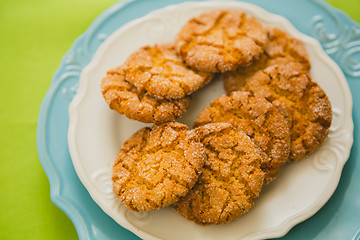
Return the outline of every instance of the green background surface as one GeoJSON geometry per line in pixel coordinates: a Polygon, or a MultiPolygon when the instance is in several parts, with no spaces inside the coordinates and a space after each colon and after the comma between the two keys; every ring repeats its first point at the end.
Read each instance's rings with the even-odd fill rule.
{"type": "MultiPolygon", "coordinates": [[[[74,40],[84,32],[97,15],[117,1],[113,0],[34,0],[30,1],[22,0],[0,0],[0,163],[0,239],[77,239],[77,233],[72,223],[66,215],[51,202],[50,195],[49,183],[38,159],[36,147],[36,129],[39,110],[41,102],[50,85],[51,79],[63,56],[70,48],[74,40]]],[[[360,22],[360,0],[327,0],[330,4],[348,13],[355,21],[360,22]]]]}

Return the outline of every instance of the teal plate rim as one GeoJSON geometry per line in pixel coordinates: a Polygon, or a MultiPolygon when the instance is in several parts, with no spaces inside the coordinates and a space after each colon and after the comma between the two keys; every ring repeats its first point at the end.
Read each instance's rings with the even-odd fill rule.
{"type": "MultiPolygon", "coordinates": [[[[44,98],[40,109],[37,128],[37,148],[40,161],[50,183],[50,193],[51,199],[71,220],[74,224],[80,239],[139,239],[136,235],[123,228],[104,213],[92,199],[76,175],[69,153],[67,142],[68,114],[68,107],[76,92],[81,71],[90,61],[100,44],[114,31],[126,23],[159,8],[172,4],[177,4],[186,1],[180,0],[169,1],[163,0],[148,1],[144,0],[125,0],[114,4],[97,17],[86,31],[73,44],[71,48],[64,56],[58,69],[54,75],[49,89],[44,98]]],[[[354,141],[349,159],[344,168],[337,190],[325,205],[311,218],[297,225],[281,239],[352,239],[356,240],[360,238],[360,224],[359,217],[353,213],[360,212],[360,192],[356,186],[360,179],[359,153],[360,143],[360,135],[358,131],[360,115],[360,98],[359,94],[360,90],[360,25],[354,21],[343,12],[332,7],[322,0],[303,0],[299,1],[275,0],[271,1],[263,0],[244,0],[261,7],[272,13],[284,16],[300,31],[319,40],[327,54],[341,67],[347,79],[353,98],[354,141]]]]}

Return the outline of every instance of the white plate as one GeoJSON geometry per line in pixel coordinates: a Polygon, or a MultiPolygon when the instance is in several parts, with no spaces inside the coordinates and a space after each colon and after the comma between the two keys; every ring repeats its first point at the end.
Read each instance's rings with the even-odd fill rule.
{"type": "MultiPolygon", "coordinates": [[[[70,106],[69,111],[70,118],[68,134],[68,140],[71,157],[78,176],[96,203],[111,217],[122,226],[128,229],[144,239],[256,239],[283,236],[296,224],[308,218],[317,212],[331,196],[339,181],[343,166],[348,158],[353,139],[352,104],[351,94],[345,78],[340,69],[325,53],[318,42],[314,39],[300,33],[284,18],[270,13],[254,5],[238,2],[188,2],[163,8],[125,25],[112,34],[98,49],[93,59],[81,74],[78,92],[70,106]],[[327,93],[333,106],[334,117],[329,136],[320,149],[306,159],[283,167],[277,179],[264,189],[250,212],[229,224],[217,226],[199,226],[175,213],[170,207],[146,213],[134,213],[126,209],[112,192],[111,169],[116,154],[126,139],[143,126],[149,125],[130,120],[109,109],[101,95],[100,84],[108,69],[122,64],[131,53],[146,44],[173,42],[177,32],[188,19],[206,11],[214,9],[237,9],[245,12],[250,16],[254,16],[264,25],[277,27],[304,42],[312,64],[311,75],[327,93]]],[[[198,113],[213,100],[225,93],[219,78],[194,94],[191,107],[179,121],[191,126],[198,113]]]]}

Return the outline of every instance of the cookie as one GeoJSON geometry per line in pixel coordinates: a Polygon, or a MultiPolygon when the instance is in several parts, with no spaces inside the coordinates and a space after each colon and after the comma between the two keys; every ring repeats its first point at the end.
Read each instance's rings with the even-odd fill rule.
{"type": "Polygon", "coordinates": [[[145,91],[149,94],[158,98],[175,99],[183,98],[195,91],[207,83],[212,79],[213,74],[205,72],[197,71],[191,69],[185,65],[175,51],[173,45],[167,44],[162,44],[164,45],[144,46],[129,56],[124,65],[124,69],[126,80],[131,83],[140,91],[145,91]]]}
{"type": "Polygon", "coordinates": [[[158,123],[171,121],[181,116],[187,110],[190,105],[191,100],[190,96],[178,99],[158,99],[150,95],[145,91],[141,91],[125,80],[124,73],[121,66],[109,71],[106,77],[101,81],[101,87],[103,96],[110,108],[116,110],[118,113],[123,114],[130,119],[131,119],[147,123],[158,123]]]}
{"type": "Polygon", "coordinates": [[[198,140],[194,132],[188,130],[188,126],[175,122],[171,122],[155,125],[151,128],[146,127],[139,130],[124,143],[117,156],[113,168],[113,191],[119,198],[123,204],[133,211],[148,211],[168,206],[179,200],[179,198],[186,195],[196,182],[200,173],[206,157],[204,147],[198,140]]]}
{"type": "Polygon", "coordinates": [[[174,209],[180,214],[186,218],[202,225],[213,224],[223,224],[234,220],[248,211],[254,204],[254,198],[258,197],[263,185],[264,173],[260,168],[261,162],[261,157],[257,147],[244,132],[235,130],[231,124],[223,123],[211,123],[192,130],[197,133],[206,150],[207,157],[201,174],[198,181],[187,195],[174,204],[174,209]]]}
{"type": "Polygon", "coordinates": [[[288,125],[284,118],[276,108],[268,101],[264,98],[254,96],[248,92],[236,91],[222,96],[210,103],[210,107],[204,108],[194,123],[195,127],[204,125],[209,123],[222,122],[230,123],[246,133],[257,146],[262,150],[263,160],[261,166],[262,170],[266,173],[265,178],[266,183],[272,181],[276,176],[280,166],[284,165],[288,160],[290,149],[290,137],[288,125]]]}
{"type": "Polygon", "coordinates": [[[247,18],[246,14],[242,12],[234,10],[217,10],[206,12],[196,17],[189,20],[182,28],[178,34],[175,41],[175,48],[179,54],[190,67],[203,71],[218,72],[233,71],[242,66],[246,66],[251,65],[254,61],[258,59],[263,52],[267,39],[267,35],[265,30],[259,22],[253,17],[247,18]]]}
{"type": "Polygon", "coordinates": [[[263,55],[261,55],[260,59],[252,65],[248,67],[243,67],[238,69],[237,71],[224,73],[222,76],[224,87],[227,93],[238,90],[244,81],[249,78],[253,76],[258,71],[260,71],[270,66],[281,65],[285,65],[294,69],[295,70],[302,70],[309,71],[311,66],[307,52],[303,43],[299,40],[295,38],[289,36],[284,32],[277,28],[268,28],[267,31],[268,37],[268,41],[265,46],[265,50],[263,55]]]}
{"type": "Polygon", "coordinates": [[[310,155],[313,152],[324,142],[328,134],[332,119],[332,111],[331,104],[325,92],[317,83],[313,81],[308,73],[303,71],[297,71],[291,68],[284,66],[273,66],[260,71],[245,82],[241,89],[247,91],[251,91],[255,96],[264,97],[272,103],[286,119],[290,130],[291,140],[291,147],[290,160],[295,161],[310,155]]]}

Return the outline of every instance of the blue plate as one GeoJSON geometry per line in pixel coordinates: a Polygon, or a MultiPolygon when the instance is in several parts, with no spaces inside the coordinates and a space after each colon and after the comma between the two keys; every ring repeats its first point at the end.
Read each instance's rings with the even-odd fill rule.
{"type": "MultiPolygon", "coordinates": [[[[37,130],[37,145],[40,161],[50,182],[51,194],[52,201],[69,216],[76,228],[80,239],[140,239],[120,226],[103,212],[92,199],[76,175],[69,153],[67,141],[68,119],[68,107],[76,93],[81,71],[90,61],[100,44],[112,33],[127,22],[142,16],[156,9],[172,4],[186,2],[182,0],[168,1],[164,0],[146,1],[120,1],[102,13],[91,25],[88,30],[75,41],[71,49],[64,57],[58,69],[53,77],[51,85],[42,103],[39,116],[37,130]]],[[[346,77],[353,96],[354,144],[349,158],[343,170],[342,176],[336,191],[327,203],[312,217],[306,221],[297,225],[286,235],[282,239],[360,239],[360,170],[359,161],[360,135],[358,127],[360,123],[360,25],[351,20],[346,14],[330,6],[322,0],[300,0],[296,1],[280,0],[253,0],[248,1],[261,7],[272,13],[284,16],[300,31],[318,39],[327,53],[342,69],[346,77]]]]}

